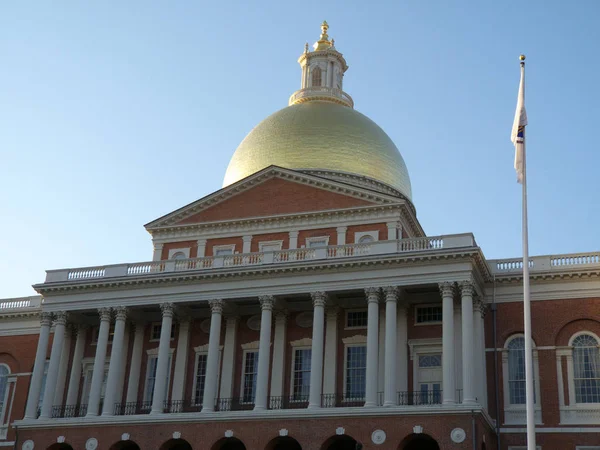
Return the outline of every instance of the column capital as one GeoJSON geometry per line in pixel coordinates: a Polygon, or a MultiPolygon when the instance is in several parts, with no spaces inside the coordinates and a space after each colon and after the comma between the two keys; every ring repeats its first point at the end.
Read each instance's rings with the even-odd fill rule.
{"type": "Polygon", "coordinates": [[[52,322],[52,313],[48,312],[42,312],[40,316],[40,322],[41,326],[50,326],[52,322]]]}
{"type": "Polygon", "coordinates": [[[327,300],[328,297],[326,292],[322,291],[316,291],[310,293],[312,300],[314,308],[315,307],[319,306],[324,307],[326,306],[327,300]]]}
{"type": "Polygon", "coordinates": [[[398,221],[391,221],[386,223],[387,228],[394,228],[398,227],[399,223],[398,221]]]}
{"type": "Polygon", "coordinates": [[[473,296],[473,295],[475,291],[473,282],[470,280],[467,280],[459,282],[459,286],[461,293],[462,296],[473,296]]]}
{"type": "Polygon", "coordinates": [[[293,238],[294,237],[296,237],[297,238],[299,234],[299,231],[295,230],[291,231],[289,231],[289,236],[293,238]]]}
{"type": "Polygon", "coordinates": [[[207,243],[207,239],[205,238],[199,238],[201,239],[197,239],[197,244],[200,245],[205,245],[207,243]]]}
{"type": "Polygon", "coordinates": [[[474,302],[473,303],[473,309],[474,313],[479,313],[483,319],[485,317],[487,306],[480,298],[475,298],[474,302]]]}
{"type": "Polygon", "coordinates": [[[160,242],[153,242],[153,249],[156,250],[162,250],[164,245],[164,243],[160,242]]]}
{"type": "Polygon", "coordinates": [[[242,235],[243,242],[251,242],[253,237],[253,235],[244,235],[243,237],[242,235]]]}
{"type": "Polygon", "coordinates": [[[264,296],[259,296],[259,300],[261,308],[261,311],[268,310],[268,311],[272,311],[275,303],[275,297],[272,295],[262,295],[264,296]]]}
{"type": "Polygon", "coordinates": [[[223,313],[223,309],[224,303],[222,299],[214,299],[208,301],[211,311],[211,313],[215,314],[221,314],[223,313]]]}
{"type": "Polygon", "coordinates": [[[173,304],[174,303],[166,302],[159,305],[162,313],[162,317],[170,317],[172,318],[174,316],[175,308],[173,304]]]}
{"type": "Polygon", "coordinates": [[[385,297],[385,302],[397,302],[400,291],[399,287],[395,286],[388,286],[383,288],[383,290],[385,297]]]}
{"type": "Polygon", "coordinates": [[[120,306],[113,308],[113,310],[115,314],[115,318],[116,320],[125,321],[127,318],[127,307],[123,306],[120,306]]]}
{"type": "Polygon", "coordinates": [[[66,325],[67,323],[68,317],[68,313],[64,311],[60,311],[55,313],[54,314],[54,324],[57,325],[66,325]]]}
{"type": "Polygon", "coordinates": [[[440,293],[443,298],[452,297],[454,296],[455,287],[453,282],[439,282],[438,285],[440,293]]]}
{"type": "Polygon", "coordinates": [[[326,317],[330,320],[337,320],[339,316],[340,312],[340,307],[336,305],[334,305],[326,307],[326,317]]]}
{"type": "Polygon", "coordinates": [[[337,233],[342,233],[346,232],[348,227],[346,226],[339,226],[341,227],[337,227],[336,230],[337,233]]]}
{"type": "Polygon", "coordinates": [[[103,308],[99,308],[98,311],[100,317],[101,323],[102,321],[106,321],[110,322],[112,314],[111,313],[111,309],[107,307],[103,308]]]}
{"type": "Polygon", "coordinates": [[[365,293],[367,297],[367,302],[370,303],[379,303],[379,298],[380,288],[376,287],[369,287],[365,288],[365,293]]]}

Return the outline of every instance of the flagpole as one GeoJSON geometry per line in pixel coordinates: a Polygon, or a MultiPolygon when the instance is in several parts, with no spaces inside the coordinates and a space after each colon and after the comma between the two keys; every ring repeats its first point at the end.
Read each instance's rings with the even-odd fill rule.
{"type": "MultiPolygon", "coordinates": [[[[534,413],[534,390],[533,375],[532,346],[531,317],[530,292],[529,265],[528,234],[527,195],[526,147],[525,140],[525,127],[523,127],[522,152],[522,235],[523,257],[523,278],[524,322],[525,358],[526,403],[527,450],[536,450],[535,422],[534,413]]],[[[525,55],[520,56],[521,75],[524,85],[524,77],[525,55]]]]}

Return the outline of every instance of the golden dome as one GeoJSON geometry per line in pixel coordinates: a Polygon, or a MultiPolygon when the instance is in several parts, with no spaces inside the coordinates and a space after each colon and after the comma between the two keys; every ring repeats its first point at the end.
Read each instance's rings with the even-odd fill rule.
{"type": "Polygon", "coordinates": [[[386,133],[370,119],[349,107],[326,101],[311,101],[286,107],[266,118],[247,135],[235,152],[229,164],[224,181],[225,187],[271,165],[292,169],[321,170],[355,174],[368,177],[387,184],[398,190],[410,200],[411,196],[411,185],[407,169],[401,154],[386,133]]]}

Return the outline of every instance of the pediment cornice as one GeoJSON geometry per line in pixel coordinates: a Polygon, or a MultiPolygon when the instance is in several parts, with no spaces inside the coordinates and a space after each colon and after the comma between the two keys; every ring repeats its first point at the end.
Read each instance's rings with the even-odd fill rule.
{"type": "Polygon", "coordinates": [[[175,226],[180,222],[202,211],[250,189],[270,179],[278,178],[340,194],[371,202],[380,205],[402,202],[403,199],[366,188],[345,183],[307,173],[274,166],[270,166],[240,181],[215,192],[145,225],[146,229],[150,231],[175,226]]]}

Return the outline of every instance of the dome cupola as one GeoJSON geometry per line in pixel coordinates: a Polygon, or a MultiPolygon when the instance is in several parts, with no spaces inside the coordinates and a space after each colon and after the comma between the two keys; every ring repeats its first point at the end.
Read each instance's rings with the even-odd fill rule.
{"type": "Polygon", "coordinates": [[[323,22],[319,39],[309,52],[308,43],[298,61],[302,69],[301,88],[290,97],[288,106],[266,118],[249,133],[237,148],[226,171],[224,186],[229,185],[272,165],[317,174],[321,176],[369,186],[374,189],[394,192],[410,201],[412,196],[410,179],[403,158],[391,139],[376,123],[354,109],[354,103],[351,97],[343,91],[343,76],[348,67],[343,55],[334,47],[334,40],[328,37],[328,22],[323,22]]]}

